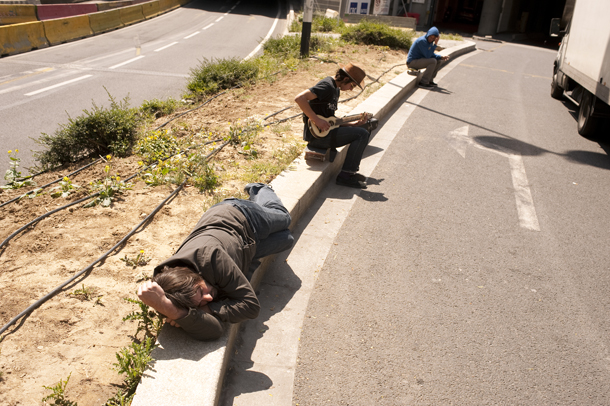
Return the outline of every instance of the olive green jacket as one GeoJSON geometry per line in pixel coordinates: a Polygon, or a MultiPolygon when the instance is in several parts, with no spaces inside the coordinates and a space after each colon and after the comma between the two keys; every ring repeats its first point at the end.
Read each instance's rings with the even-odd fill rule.
{"type": "Polygon", "coordinates": [[[254,234],[244,215],[240,210],[229,203],[215,205],[205,213],[174,255],[156,267],[154,273],[159,273],[164,266],[185,266],[196,272],[210,285],[216,288],[219,294],[208,305],[213,314],[207,313],[200,309],[191,308],[185,317],[176,321],[189,335],[200,340],[209,340],[219,338],[223,332],[222,322],[237,323],[247,319],[257,318],[260,306],[254,291],[245,275],[250,266],[256,250],[254,234]]]}

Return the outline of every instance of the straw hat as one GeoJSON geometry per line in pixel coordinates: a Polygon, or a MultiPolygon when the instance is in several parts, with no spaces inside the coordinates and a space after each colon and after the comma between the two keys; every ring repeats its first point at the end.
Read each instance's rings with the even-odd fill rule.
{"type": "Polygon", "coordinates": [[[345,65],[338,63],[340,69],[344,71],[362,90],[363,88],[362,84],[366,75],[364,71],[360,68],[354,65],[351,62],[345,65]]]}

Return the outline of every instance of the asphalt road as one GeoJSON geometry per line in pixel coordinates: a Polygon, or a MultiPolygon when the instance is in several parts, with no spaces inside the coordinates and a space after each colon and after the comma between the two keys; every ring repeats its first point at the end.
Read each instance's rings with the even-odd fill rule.
{"type": "MultiPolygon", "coordinates": [[[[301,333],[292,405],[599,405],[610,404],[610,295],[609,227],[607,198],[610,194],[608,147],[578,136],[572,106],[550,98],[550,80],[554,51],[517,45],[479,42],[480,51],[461,62],[441,79],[439,88],[409,102],[415,108],[371,174],[368,190],[359,193],[331,246],[312,293],[301,333]]],[[[335,200],[347,198],[330,191],[335,200]]],[[[367,154],[383,153],[374,149],[367,154]]]]}
{"type": "Polygon", "coordinates": [[[150,20],[108,33],[73,42],[0,59],[0,170],[8,169],[7,150],[19,149],[23,167],[33,165],[31,150],[41,149],[31,138],[38,138],[41,133],[53,133],[61,123],[68,123],[68,116],[77,117],[86,109],[91,109],[94,101],[98,106],[109,106],[108,93],[119,101],[129,96],[130,106],[139,106],[143,100],[174,98],[180,98],[186,89],[185,85],[191,69],[204,59],[243,58],[255,51],[263,38],[280,34],[284,31],[286,11],[279,1],[225,0],[196,0],[183,7],[150,20]]]}

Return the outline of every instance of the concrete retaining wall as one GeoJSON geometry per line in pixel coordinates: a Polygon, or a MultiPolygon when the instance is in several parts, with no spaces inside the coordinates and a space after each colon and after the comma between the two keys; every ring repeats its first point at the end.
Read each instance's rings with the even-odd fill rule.
{"type": "Polygon", "coordinates": [[[4,26],[0,26],[0,56],[17,54],[40,48],[48,47],[49,44],[45,34],[43,23],[38,21],[4,26]]]}
{"type": "Polygon", "coordinates": [[[93,35],[93,32],[89,23],[89,16],[85,15],[86,16],[78,16],[59,19],[49,20],[43,22],[46,37],[50,45],[55,45],[93,35]]]}
{"type": "Polygon", "coordinates": [[[38,20],[42,21],[45,20],[62,18],[98,12],[98,7],[94,4],[71,4],[69,5],[63,4],[61,5],[42,5],[36,6],[38,20]]]}
{"type": "Polygon", "coordinates": [[[121,21],[119,9],[115,9],[111,10],[93,13],[88,15],[91,29],[94,34],[95,35],[112,30],[123,27],[124,25],[121,21]]]}
{"type": "Polygon", "coordinates": [[[148,2],[142,3],[142,12],[145,18],[148,19],[156,16],[160,14],[161,12],[159,1],[152,1],[148,2]]]}
{"type": "Polygon", "coordinates": [[[129,25],[144,20],[145,18],[142,12],[142,5],[132,5],[134,6],[123,7],[119,9],[121,22],[125,25],[129,25]]]}
{"type": "Polygon", "coordinates": [[[32,5],[1,4],[0,5],[0,25],[4,25],[17,24],[28,22],[38,21],[36,13],[36,6],[32,5]]]}

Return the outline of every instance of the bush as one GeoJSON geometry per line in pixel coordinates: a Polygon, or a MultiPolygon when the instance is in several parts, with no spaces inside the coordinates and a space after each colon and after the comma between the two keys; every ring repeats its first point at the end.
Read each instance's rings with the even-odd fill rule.
{"type": "Polygon", "coordinates": [[[345,28],[341,38],[347,41],[358,44],[371,45],[387,46],[391,48],[409,49],[412,43],[413,32],[408,31],[404,31],[396,28],[392,28],[385,24],[369,20],[362,19],[359,24],[345,28]]]}
{"type": "Polygon", "coordinates": [[[238,85],[245,85],[254,82],[258,76],[259,70],[256,62],[251,60],[243,61],[237,58],[211,60],[205,59],[201,61],[199,66],[191,69],[191,76],[187,85],[187,89],[194,95],[199,95],[214,94],[220,91],[232,88],[238,85]]]}
{"type": "MultiPolygon", "coordinates": [[[[280,38],[270,38],[263,46],[265,56],[273,57],[281,60],[300,57],[301,39],[301,35],[290,35],[280,38]]],[[[334,40],[318,35],[313,35],[310,39],[310,51],[322,51],[327,52],[332,48],[334,40]]]]}
{"type": "Polygon", "coordinates": [[[138,127],[142,121],[137,109],[129,108],[127,97],[118,103],[109,93],[110,108],[99,107],[94,102],[92,110],[83,110],[84,114],[75,119],[69,118],[68,124],[62,124],[58,130],[52,135],[44,133],[36,142],[47,150],[34,152],[34,157],[44,169],[73,162],[86,157],[113,154],[120,157],[128,155],[135,142],[138,127]]]}
{"type": "MultiPolygon", "coordinates": [[[[345,24],[342,20],[335,18],[331,18],[321,15],[313,15],[312,28],[311,27],[312,32],[341,32],[345,28],[345,24]]],[[[290,32],[302,32],[302,15],[301,15],[293,21],[289,29],[290,32]]]]}
{"type": "Polygon", "coordinates": [[[166,116],[172,113],[178,108],[179,102],[171,97],[164,101],[157,99],[149,100],[145,100],[140,107],[140,111],[145,114],[152,117],[157,118],[161,117],[166,116]]]}

